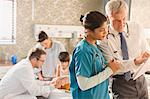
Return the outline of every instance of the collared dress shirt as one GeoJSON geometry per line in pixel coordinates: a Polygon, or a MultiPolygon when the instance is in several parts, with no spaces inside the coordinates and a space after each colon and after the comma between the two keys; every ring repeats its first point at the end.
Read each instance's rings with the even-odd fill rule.
{"type": "Polygon", "coordinates": [[[114,59],[119,60],[120,64],[121,62],[121,67],[120,71],[117,72],[120,74],[122,74],[129,71],[135,72],[135,70],[136,70],[138,66],[135,65],[134,60],[136,57],[140,56],[142,52],[149,51],[149,47],[147,43],[145,38],[144,37],[144,33],[140,25],[137,24],[133,22],[129,22],[128,25],[128,29],[126,25],[124,32],[123,33],[123,34],[126,40],[128,49],[129,59],[127,60],[123,60],[122,56],[121,49],[120,37],[118,32],[114,30],[112,26],[109,26],[109,33],[104,40],[100,41],[101,42],[100,45],[102,52],[106,59],[107,60],[114,59]],[[127,32],[128,30],[128,34],[127,32]]]}

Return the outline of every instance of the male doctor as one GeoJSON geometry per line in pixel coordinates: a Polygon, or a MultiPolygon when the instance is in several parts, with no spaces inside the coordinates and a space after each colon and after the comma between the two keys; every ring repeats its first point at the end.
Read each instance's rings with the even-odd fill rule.
{"type": "Polygon", "coordinates": [[[105,40],[101,42],[101,48],[106,59],[108,60],[112,58],[116,59],[121,64],[122,68],[122,70],[117,74],[113,76],[112,90],[114,94],[114,98],[117,99],[148,99],[148,93],[146,81],[144,75],[142,75],[136,79],[134,80],[132,76],[133,76],[135,69],[136,69],[148,59],[150,55],[147,50],[148,50],[148,46],[147,43],[143,37],[144,34],[141,28],[138,24],[131,22],[127,23],[128,7],[125,1],[123,0],[110,0],[106,5],[105,10],[110,23],[108,27],[108,34],[105,40]]]}
{"type": "Polygon", "coordinates": [[[2,79],[0,82],[0,99],[36,99],[36,96],[41,96],[48,97],[53,88],[50,84],[49,82],[37,82],[34,77],[33,67],[34,68],[39,68],[44,62],[46,58],[46,53],[42,50],[37,48],[37,49],[32,50],[32,51],[27,58],[22,60],[10,69],[2,79]]]}

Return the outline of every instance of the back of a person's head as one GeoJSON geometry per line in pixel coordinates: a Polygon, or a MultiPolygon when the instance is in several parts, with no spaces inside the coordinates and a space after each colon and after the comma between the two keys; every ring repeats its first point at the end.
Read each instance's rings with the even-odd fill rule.
{"type": "Polygon", "coordinates": [[[40,59],[41,55],[46,55],[46,52],[42,49],[37,48],[33,48],[31,52],[29,54],[29,60],[34,59],[32,58],[36,58],[38,61],[40,59]]]}
{"type": "Polygon", "coordinates": [[[36,42],[42,42],[47,39],[48,39],[48,35],[43,31],[40,31],[39,35],[38,36],[38,41],[36,42]]]}
{"type": "Polygon", "coordinates": [[[126,9],[127,12],[128,10],[128,6],[126,2],[124,1],[126,0],[111,0],[109,1],[108,1],[105,7],[106,14],[107,16],[111,16],[113,13],[117,13],[118,12],[122,9],[126,9]]]}
{"type": "Polygon", "coordinates": [[[69,63],[70,59],[69,54],[68,52],[60,52],[58,57],[61,62],[67,62],[68,61],[69,63]]]}
{"type": "Polygon", "coordinates": [[[92,11],[85,14],[86,15],[81,15],[80,20],[85,29],[88,29],[93,31],[97,28],[98,28],[103,25],[103,23],[107,21],[107,18],[104,16],[106,15],[104,15],[100,12],[96,11],[92,11]]]}

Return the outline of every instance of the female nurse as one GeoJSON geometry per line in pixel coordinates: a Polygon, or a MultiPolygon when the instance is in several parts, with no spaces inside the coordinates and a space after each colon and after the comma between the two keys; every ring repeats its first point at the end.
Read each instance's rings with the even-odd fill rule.
{"type": "Polygon", "coordinates": [[[85,30],[85,39],[82,40],[78,43],[73,52],[72,59],[69,68],[71,85],[70,86],[73,99],[110,99],[108,89],[108,80],[110,76],[116,72],[120,67],[119,68],[119,63],[115,60],[113,59],[108,62],[106,62],[98,46],[96,41],[99,40],[103,40],[107,33],[107,18],[101,13],[97,11],[92,11],[87,13],[83,16],[81,16],[80,20],[85,30]]]}

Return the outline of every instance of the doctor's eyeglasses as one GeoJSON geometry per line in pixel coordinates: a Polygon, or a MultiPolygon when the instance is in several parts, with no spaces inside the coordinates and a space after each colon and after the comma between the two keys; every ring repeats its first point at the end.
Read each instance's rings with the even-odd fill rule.
{"type": "Polygon", "coordinates": [[[40,59],[37,61],[44,62],[46,60],[40,60],[40,59]]]}
{"type": "Polygon", "coordinates": [[[37,61],[43,62],[46,61],[38,58],[37,58],[36,57],[37,61]]]}

